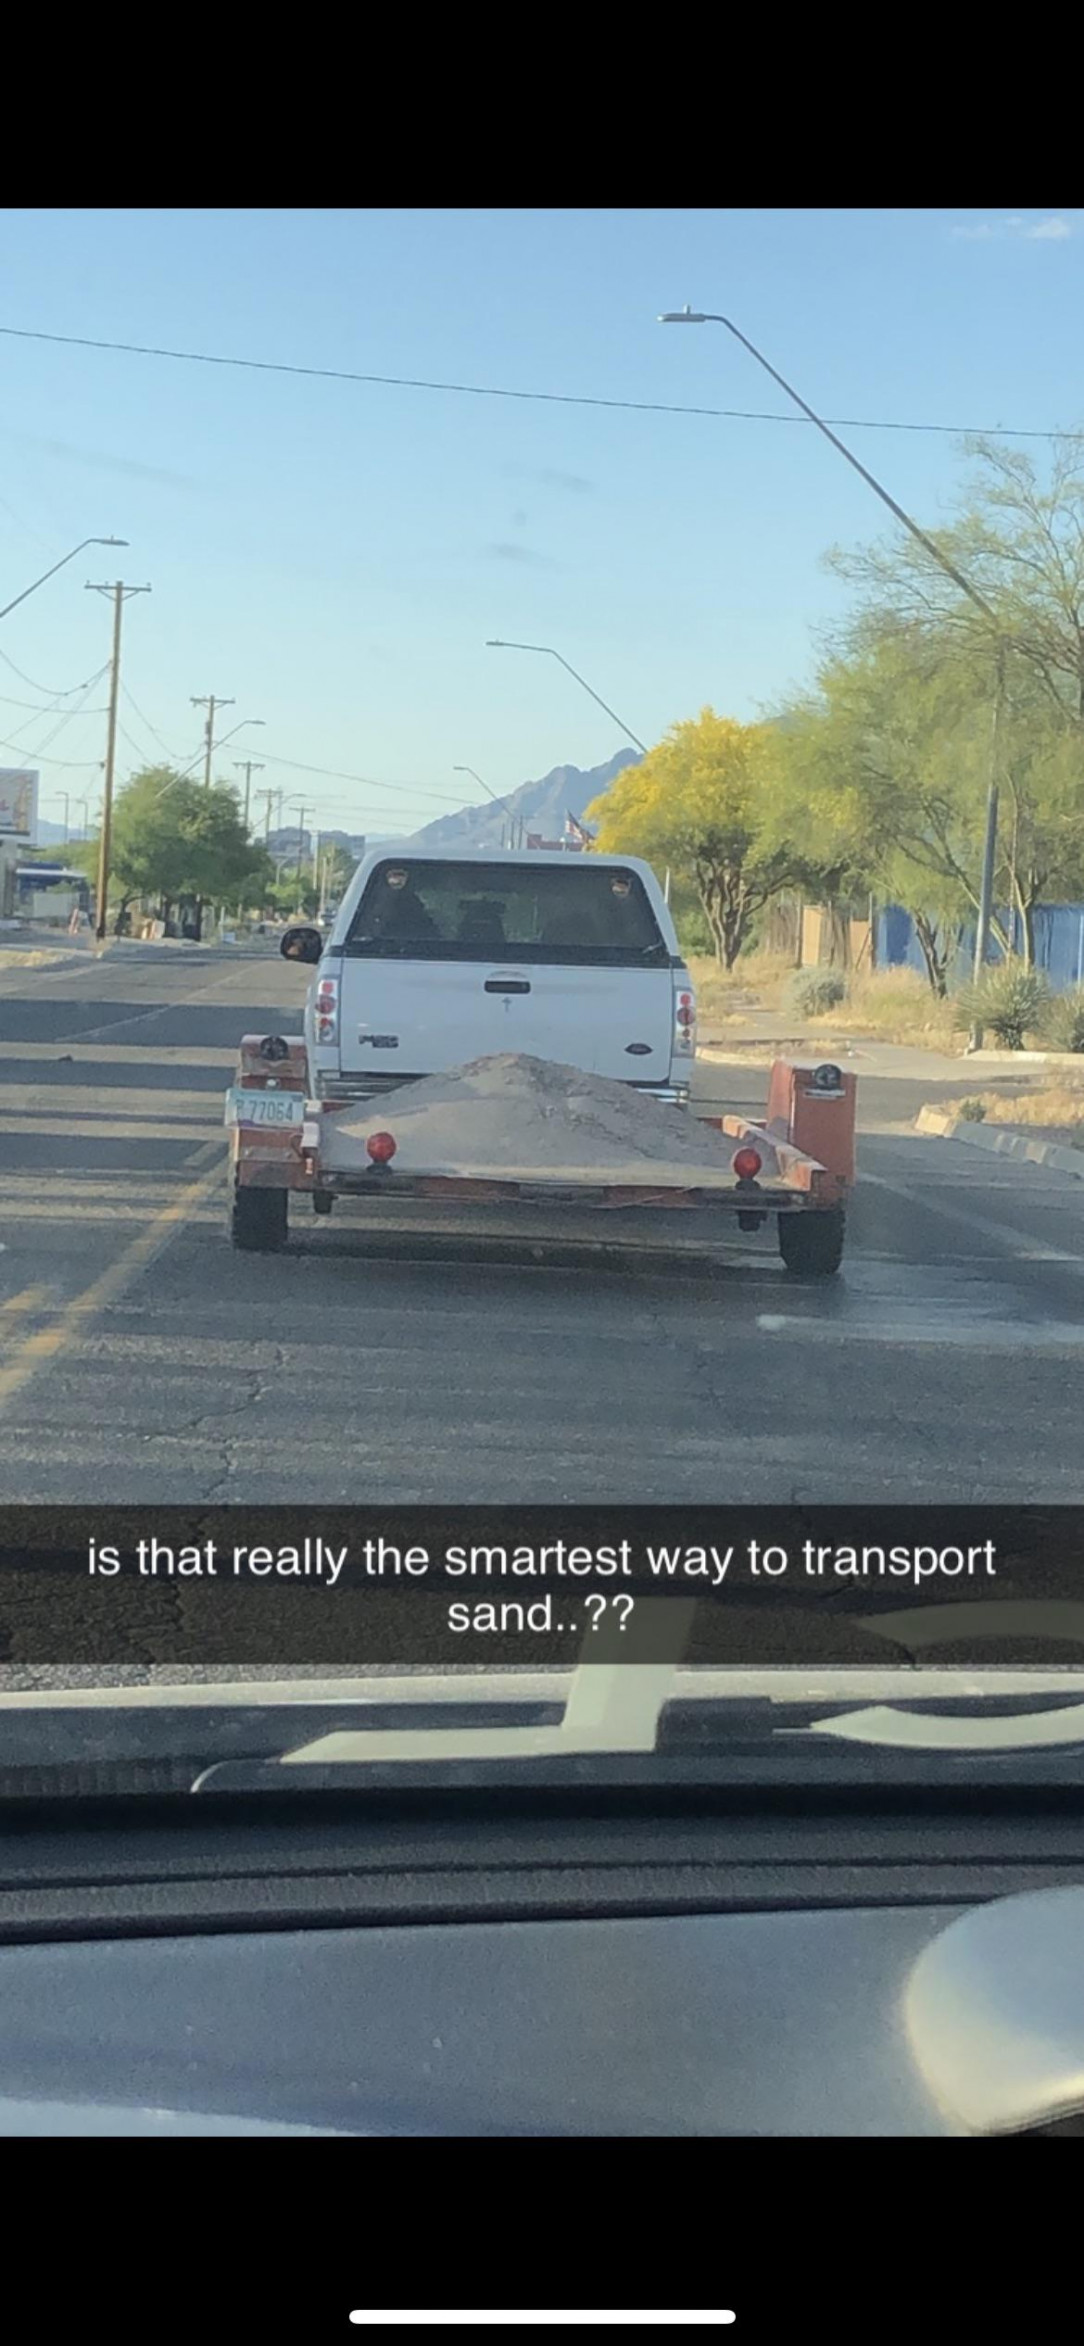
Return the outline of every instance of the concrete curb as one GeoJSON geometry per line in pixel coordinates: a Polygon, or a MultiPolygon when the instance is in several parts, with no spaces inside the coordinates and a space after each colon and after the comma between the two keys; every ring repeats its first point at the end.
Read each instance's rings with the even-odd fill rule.
{"type": "Polygon", "coordinates": [[[961,1058],[962,1066],[1013,1071],[1021,1068],[1061,1068],[1074,1069],[1079,1073],[1084,1072],[1084,1054],[1051,1050],[1028,1050],[1012,1051],[984,1049],[974,1052],[963,1051],[961,1058]]]}
{"type": "Polygon", "coordinates": [[[931,1107],[925,1107],[917,1116],[915,1128],[920,1133],[959,1141],[993,1153],[1047,1166],[1084,1180],[1084,1151],[1049,1142],[1029,1139],[1025,1134],[1002,1127],[972,1122],[931,1107]]]}

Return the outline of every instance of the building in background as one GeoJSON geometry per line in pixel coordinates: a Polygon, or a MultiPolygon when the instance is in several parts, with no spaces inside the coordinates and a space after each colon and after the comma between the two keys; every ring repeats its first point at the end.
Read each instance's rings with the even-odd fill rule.
{"type": "Polygon", "coordinates": [[[0,769],[0,918],[9,920],[15,917],[17,892],[16,869],[21,853],[36,842],[39,776],[37,771],[25,769],[0,769]]]}

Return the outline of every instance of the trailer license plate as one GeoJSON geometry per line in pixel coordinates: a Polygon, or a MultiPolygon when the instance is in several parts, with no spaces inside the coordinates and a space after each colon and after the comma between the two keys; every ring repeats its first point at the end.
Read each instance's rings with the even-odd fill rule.
{"type": "Polygon", "coordinates": [[[301,1092],[234,1089],[227,1096],[225,1123],[232,1126],[240,1125],[277,1128],[302,1126],[305,1120],[305,1101],[301,1092]]]}

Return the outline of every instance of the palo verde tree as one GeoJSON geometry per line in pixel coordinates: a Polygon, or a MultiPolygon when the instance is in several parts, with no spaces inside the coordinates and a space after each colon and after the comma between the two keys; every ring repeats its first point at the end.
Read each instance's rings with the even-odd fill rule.
{"type": "Polygon", "coordinates": [[[626,769],[607,793],[588,808],[586,820],[596,826],[599,851],[638,854],[693,886],[720,961],[729,972],[749,937],[755,918],[768,901],[795,879],[795,857],[773,821],[772,794],[779,778],[776,745],[770,728],[738,723],[706,707],[697,719],[677,723],[640,764],[626,769]]]}

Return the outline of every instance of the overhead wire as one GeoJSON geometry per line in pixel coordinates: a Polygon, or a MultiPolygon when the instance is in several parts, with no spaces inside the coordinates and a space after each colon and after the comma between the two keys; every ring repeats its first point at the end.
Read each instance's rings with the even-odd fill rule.
{"type": "MultiPolygon", "coordinates": [[[[431,378],[418,378],[201,351],[0,325],[0,335],[13,339],[219,368],[487,399],[629,412],[693,416],[711,419],[751,421],[809,427],[809,418],[784,411],[765,411],[526,389],[431,378]]],[[[1084,439],[1083,431],[1064,432],[1050,428],[963,425],[884,418],[826,417],[821,420],[837,428],[968,437],[1055,441],[1084,439]]]]}

